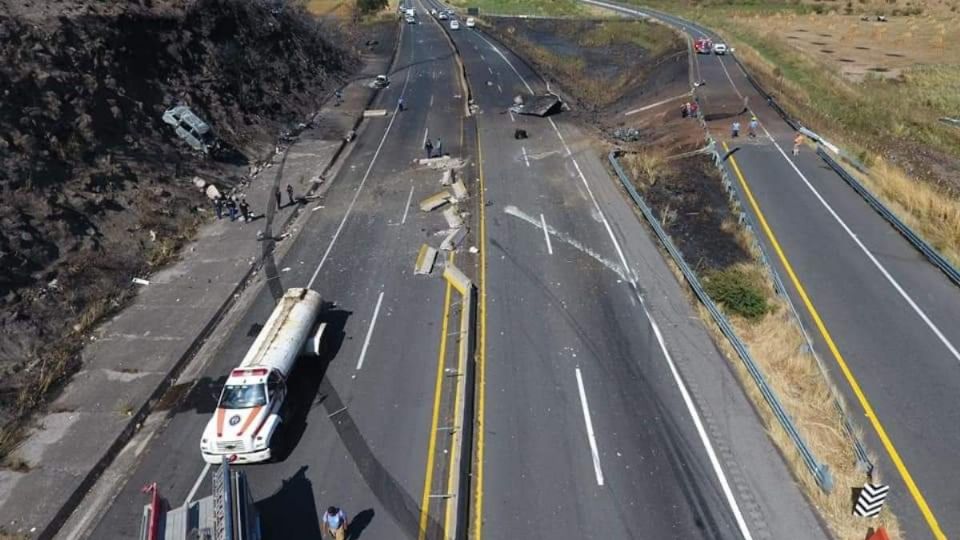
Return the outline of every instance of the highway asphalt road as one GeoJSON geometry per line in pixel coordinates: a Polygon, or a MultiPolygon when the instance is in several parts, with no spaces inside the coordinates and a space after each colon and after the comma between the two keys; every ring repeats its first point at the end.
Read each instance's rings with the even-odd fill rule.
{"type": "Polygon", "coordinates": [[[444,284],[438,279],[411,276],[418,245],[444,226],[439,216],[418,213],[406,205],[434,192],[437,174],[410,170],[410,159],[421,154],[423,137],[442,135],[447,151],[477,160],[484,193],[479,209],[483,314],[480,323],[478,466],[471,477],[473,534],[490,538],[774,538],[777,530],[804,530],[807,538],[826,538],[726,365],[693,314],[669,270],[607,174],[594,147],[574,127],[559,121],[513,116],[505,111],[513,97],[543,83],[511,54],[472,30],[455,34],[478,105],[476,148],[460,148],[462,105],[450,51],[439,27],[425,19],[421,24],[405,26],[392,85],[381,95],[379,105],[392,110],[402,92],[408,111],[368,122],[318,211],[311,213],[290,249],[275,266],[281,270],[251,302],[188,402],[152,441],[91,538],[132,537],[138,528],[143,485],[154,480],[174,505],[186,499],[204,470],[197,446],[224,375],[237,363],[284,288],[311,284],[333,303],[334,341],[329,361],[300,372],[300,400],[309,405],[304,419],[294,422],[291,453],[283,462],[246,467],[269,538],[308,538],[317,535],[319,510],[335,503],[360,519],[364,539],[438,538],[439,512],[431,504],[426,533],[418,535],[427,466],[433,400],[444,313],[444,284]],[[673,302],[675,311],[664,332],[650,320],[641,292],[656,291],[655,303],[673,302]],[[514,127],[527,128],[530,139],[513,140],[514,127]]]}
{"type": "MultiPolygon", "coordinates": [[[[670,282],[669,294],[684,304],[686,300],[620,192],[614,187],[593,143],[564,121],[516,115],[508,111],[514,96],[544,91],[542,80],[521,61],[478,30],[449,31],[461,51],[476,106],[483,188],[486,256],[482,326],[484,394],[479,403],[475,501],[471,533],[478,538],[734,538],[767,536],[744,521],[738,497],[725,490],[727,474],[709,458],[715,444],[696,429],[701,414],[686,398],[687,387],[675,373],[673,359],[641,302],[641,290],[659,280],[670,282]],[[526,130],[530,138],[513,139],[517,128],[526,130]],[[654,273],[637,275],[637,267],[654,273]]],[[[774,488],[793,497],[791,509],[810,538],[823,534],[790,480],[774,488]]],[[[727,373],[705,384],[731,385],[741,400],[737,383],[727,373]]],[[[735,414],[756,423],[744,400],[735,414]]],[[[768,440],[761,447],[778,459],[768,440]]],[[[711,350],[714,367],[725,363],[711,350]]]]}
{"type": "MultiPolygon", "coordinates": [[[[439,189],[439,172],[412,168],[412,159],[421,157],[425,130],[443,138],[445,152],[458,154],[463,100],[454,76],[451,51],[441,31],[432,25],[405,25],[389,87],[381,93],[375,106],[389,109],[386,117],[369,119],[322,203],[311,202],[303,229],[288,252],[276,264],[277,276],[257,293],[249,308],[205,371],[196,391],[148,446],[132,474],[90,537],[98,539],[131,538],[137,534],[144,497],[140,487],[155,480],[174,506],[183,503],[205,468],[198,449],[202,429],[212,413],[223,378],[240,360],[285,288],[311,286],[334,304],[327,316],[331,352],[322,362],[304,366],[291,378],[297,402],[305,413],[287,426],[291,454],[281,462],[245,467],[269,538],[319,538],[319,510],[332,504],[342,506],[366,538],[417,538],[446,288],[439,276],[413,276],[414,261],[420,245],[446,226],[440,213],[423,214],[416,203],[439,189]],[[394,107],[402,94],[408,110],[397,114],[394,107]]],[[[195,497],[209,495],[209,481],[203,482],[195,497]]],[[[435,538],[436,523],[427,523],[435,538]]]]}
{"type": "MultiPolygon", "coordinates": [[[[960,477],[956,448],[960,447],[960,409],[955,404],[960,385],[960,328],[955,323],[960,317],[960,291],[905,240],[810,149],[804,147],[796,158],[791,154],[793,131],[757,93],[733,59],[707,55],[698,55],[705,113],[730,110],[745,97],[763,125],[758,138],[729,139],[727,120],[710,125],[714,136],[739,149],[734,158],[742,178],[730,167],[745,200],[752,196],[756,204],[750,211],[766,220],[771,233],[764,236],[768,252],[776,263],[815,341],[816,349],[844,393],[855,422],[862,426],[869,448],[877,455],[881,481],[893,485],[889,502],[898,515],[907,538],[954,537],[960,535],[960,477]],[[790,279],[787,264],[797,278],[790,279]],[[774,237],[783,257],[774,247],[774,237]]],[[[666,20],[696,37],[708,31],[668,15],[666,20]]]]}

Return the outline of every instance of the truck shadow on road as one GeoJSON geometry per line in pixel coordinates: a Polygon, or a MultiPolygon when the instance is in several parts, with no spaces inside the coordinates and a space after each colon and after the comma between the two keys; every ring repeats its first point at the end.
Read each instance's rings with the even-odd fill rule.
{"type": "Polygon", "coordinates": [[[291,477],[285,480],[277,492],[255,504],[260,515],[263,538],[321,538],[320,523],[312,484],[306,473],[309,466],[303,466],[291,477]]]}
{"type": "Polygon", "coordinates": [[[320,320],[326,323],[321,353],[318,358],[303,358],[299,361],[288,379],[288,393],[281,431],[277,446],[274,450],[274,460],[284,461],[296,447],[307,428],[310,410],[320,405],[323,399],[319,391],[329,365],[337,355],[345,338],[345,325],[352,312],[334,308],[331,304],[324,304],[321,310],[320,320]]]}

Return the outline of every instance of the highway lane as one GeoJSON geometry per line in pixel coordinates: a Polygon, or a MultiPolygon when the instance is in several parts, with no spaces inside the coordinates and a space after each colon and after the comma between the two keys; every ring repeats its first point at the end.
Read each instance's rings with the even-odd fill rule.
{"type": "MultiPolygon", "coordinates": [[[[282,462],[246,467],[269,538],[318,537],[320,510],[330,504],[341,505],[362,524],[364,538],[415,538],[417,534],[443,313],[444,285],[437,277],[412,276],[413,263],[420,243],[445,226],[440,215],[427,215],[407,206],[436,190],[439,173],[411,168],[410,160],[421,155],[424,132],[443,137],[448,152],[459,152],[459,118],[462,108],[449,46],[437,27],[411,24],[404,29],[390,87],[381,93],[377,106],[391,110],[386,118],[369,120],[322,203],[311,202],[302,231],[278,263],[277,285],[262,287],[203,374],[194,393],[145,450],[137,466],[90,538],[128,538],[136,535],[143,498],[139,487],[154,480],[175,505],[184,501],[204,471],[198,448],[200,434],[215,405],[215,395],[226,373],[238,362],[274,306],[277,293],[289,287],[311,285],[333,304],[327,316],[331,324],[331,354],[320,363],[304,365],[290,380],[304,413],[291,421],[289,454],[282,462]],[[394,108],[402,94],[408,110],[397,114],[394,108]]],[[[197,496],[210,489],[202,483],[197,496]]]]}
{"type": "MultiPolygon", "coordinates": [[[[485,406],[480,403],[482,434],[474,477],[477,487],[472,534],[493,538],[520,537],[541,538],[715,538],[766,537],[760,526],[752,534],[722,467],[715,462],[713,442],[697,429],[703,422],[680,380],[659,329],[648,320],[638,289],[664,277],[672,284],[671,294],[685,302],[654,247],[646,246],[656,261],[634,259],[638,242],[623,231],[646,236],[598,160],[594,150],[573,128],[547,120],[514,115],[506,111],[514,95],[530,93],[529,83],[541,89],[543,83],[509,52],[497,47],[476,31],[450,32],[460,48],[479,111],[477,119],[484,186],[487,260],[485,282],[485,406]],[[633,268],[657,267],[662,276],[638,276],[633,268]],[[529,139],[511,139],[515,128],[527,129],[529,139]],[[619,217],[615,223],[606,220],[607,211],[619,217]]],[[[773,488],[793,497],[791,508],[810,537],[820,536],[819,526],[786,474],[787,482],[773,488]]],[[[729,388],[740,394],[728,372],[711,380],[729,388]]],[[[735,415],[754,421],[745,400],[735,415]]],[[[762,523],[765,512],[757,508],[751,515],[751,524],[762,523]]],[[[763,452],[775,453],[757,428],[763,452]]]]}
{"type": "MultiPolygon", "coordinates": [[[[806,147],[797,157],[789,156],[793,130],[768,107],[733,60],[701,55],[699,64],[709,91],[726,105],[746,95],[764,127],[757,140],[727,141],[739,147],[734,159],[742,173],[741,191],[750,190],[772,233],[765,238],[772,255],[774,238],[784,254],[774,258],[786,278],[788,264],[797,277],[787,284],[813,332],[819,355],[826,360],[878,459],[883,481],[893,484],[891,502],[910,538],[957,536],[960,532],[960,490],[956,489],[960,474],[953,465],[960,440],[960,411],[952,405],[960,385],[960,331],[954,323],[960,315],[960,292],[806,147]]],[[[705,31],[673,17],[666,17],[695,35],[705,31]]],[[[725,124],[711,126],[716,137],[727,138],[725,124]]],[[[709,96],[704,111],[710,113],[709,96]]]]}

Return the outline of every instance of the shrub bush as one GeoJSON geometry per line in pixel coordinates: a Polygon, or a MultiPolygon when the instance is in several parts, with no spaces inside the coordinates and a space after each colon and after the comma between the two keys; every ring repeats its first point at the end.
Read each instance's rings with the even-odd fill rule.
{"type": "Polygon", "coordinates": [[[758,278],[750,273],[736,268],[729,268],[724,270],[709,272],[704,279],[704,288],[713,300],[723,306],[728,311],[749,319],[756,319],[763,316],[769,309],[763,289],[757,282],[758,278]]]}

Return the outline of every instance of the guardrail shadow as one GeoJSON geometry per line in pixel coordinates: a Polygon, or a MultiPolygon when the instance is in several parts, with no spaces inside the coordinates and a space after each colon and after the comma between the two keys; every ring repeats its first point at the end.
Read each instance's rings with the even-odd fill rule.
{"type": "Polygon", "coordinates": [[[303,466],[291,477],[283,481],[279,490],[268,497],[256,502],[256,507],[261,519],[261,527],[264,538],[296,538],[300,539],[321,538],[321,530],[312,483],[305,474],[309,466],[303,466]]]}

